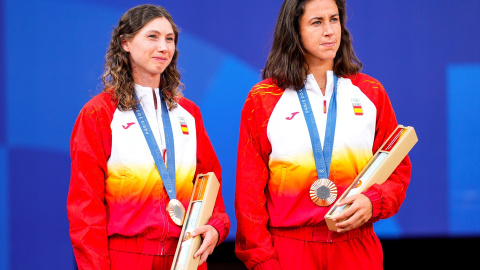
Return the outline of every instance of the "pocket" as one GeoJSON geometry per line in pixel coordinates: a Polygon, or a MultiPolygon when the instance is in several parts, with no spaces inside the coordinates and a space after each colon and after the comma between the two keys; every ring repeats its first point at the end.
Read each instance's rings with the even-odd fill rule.
{"type": "Polygon", "coordinates": [[[287,169],[286,167],[282,167],[281,174],[281,180],[278,192],[279,195],[281,195],[283,191],[286,179],[287,169]]]}
{"type": "Polygon", "coordinates": [[[131,181],[133,177],[132,177],[131,173],[129,173],[127,169],[123,169],[116,173],[113,174],[107,179],[106,184],[106,194],[108,199],[113,200],[119,202],[124,200],[125,198],[126,189],[128,185],[131,181]]]}

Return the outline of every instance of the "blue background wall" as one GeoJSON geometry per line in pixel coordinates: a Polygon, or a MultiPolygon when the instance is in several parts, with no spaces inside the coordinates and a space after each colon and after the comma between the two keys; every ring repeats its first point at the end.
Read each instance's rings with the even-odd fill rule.
{"type": "MultiPolygon", "coordinates": [[[[1,0],[0,8],[0,269],[73,269],[73,256],[68,233],[68,223],[65,207],[69,181],[69,137],[76,117],[83,104],[99,91],[104,56],[113,26],[125,11],[144,1],[82,0],[1,0]]],[[[400,212],[393,218],[376,223],[376,230],[382,239],[400,238],[480,236],[480,154],[480,51],[478,47],[480,43],[480,1],[415,0],[348,0],[349,20],[347,24],[353,36],[356,53],[366,68],[362,71],[382,81],[389,94],[400,124],[414,126],[420,141],[410,154],[413,164],[412,181],[400,212]]],[[[206,126],[223,167],[223,193],[228,212],[233,222],[229,240],[234,240],[236,226],[233,205],[235,178],[235,164],[240,112],[248,90],[258,81],[270,47],[272,31],[282,1],[265,0],[247,1],[208,1],[176,0],[153,2],[166,7],[182,30],[179,43],[179,63],[186,88],[183,94],[197,103],[202,109],[206,126]]]]}

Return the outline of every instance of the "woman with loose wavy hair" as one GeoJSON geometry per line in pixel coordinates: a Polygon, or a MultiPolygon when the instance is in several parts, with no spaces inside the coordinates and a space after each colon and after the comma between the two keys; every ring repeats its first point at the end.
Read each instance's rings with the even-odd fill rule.
{"type": "MultiPolygon", "coordinates": [[[[178,56],[177,44],[179,31],[168,12],[163,7],[151,5],[140,5],[129,10],[123,15],[113,33],[105,59],[105,69],[102,79],[105,89],[84,105],[74,126],[71,139],[71,176],[67,204],[67,210],[70,226],[70,235],[78,269],[121,270],[167,270],[171,269],[190,200],[196,179],[201,179],[199,175],[213,173],[221,184],[221,167],[205,129],[200,111],[197,105],[180,94],[180,75],[176,67],[178,56]]],[[[198,270],[207,270],[206,260],[218,244],[225,240],[228,235],[230,224],[220,191],[214,202],[213,212],[207,223],[186,232],[191,238],[200,237],[204,240],[193,255],[196,259],[190,265],[198,263],[198,270]]],[[[190,258],[179,258],[176,262],[176,269],[185,265],[190,258]]]]}
{"type": "Polygon", "coordinates": [[[388,218],[397,212],[404,199],[410,179],[411,165],[407,156],[385,182],[368,187],[360,181],[354,182],[366,167],[368,162],[397,127],[394,111],[383,87],[377,80],[360,72],[362,65],[355,55],[346,23],[345,0],[284,0],[277,20],[272,47],[262,74],[263,80],[252,87],[248,95],[242,111],[237,162],[237,175],[235,204],[237,221],[236,254],[249,269],[259,270],[300,269],[338,269],[381,270],[383,265],[383,252],[379,240],[374,232],[372,223],[382,218],[388,218]],[[356,194],[345,194],[350,185],[363,187],[366,191],[356,194]],[[327,216],[330,211],[335,211],[332,219],[327,216]]]}
{"type": "MultiPolygon", "coordinates": [[[[277,20],[272,47],[262,74],[263,79],[273,78],[279,87],[283,88],[292,87],[298,91],[304,86],[309,68],[308,62],[306,60],[306,51],[301,41],[299,21],[304,13],[306,3],[312,0],[290,0],[284,2],[282,6],[277,20]]],[[[353,75],[359,72],[362,68],[362,64],[357,58],[354,52],[349,31],[346,27],[347,16],[346,11],[345,0],[335,0],[338,9],[341,27],[341,38],[340,47],[334,59],[334,71],[337,76],[342,76],[353,75]]]]}
{"type": "Polygon", "coordinates": [[[132,69],[129,57],[129,53],[124,50],[122,46],[122,41],[132,39],[146,24],[157,18],[166,18],[170,23],[173,29],[175,37],[175,52],[170,63],[161,75],[160,87],[162,94],[168,105],[169,109],[173,109],[176,105],[175,100],[176,96],[181,96],[181,88],[183,85],[180,81],[181,76],[177,68],[178,51],[177,47],[179,30],[172,18],[166,9],[160,6],[146,5],[142,5],[126,12],[120,19],[118,25],[113,31],[110,43],[105,58],[104,73],[102,77],[102,81],[104,85],[103,90],[112,94],[113,99],[118,102],[119,109],[124,110],[129,110],[136,109],[138,103],[135,99],[134,94],[134,80],[132,74],[132,69]]]}

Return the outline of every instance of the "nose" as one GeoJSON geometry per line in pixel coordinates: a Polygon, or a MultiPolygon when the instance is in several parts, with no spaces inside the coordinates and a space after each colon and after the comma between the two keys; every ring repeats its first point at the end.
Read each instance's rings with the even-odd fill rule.
{"type": "Polygon", "coordinates": [[[157,51],[159,52],[163,52],[167,50],[167,45],[165,40],[160,39],[157,44],[157,51]]]}
{"type": "Polygon", "coordinates": [[[324,34],[325,36],[329,36],[333,34],[333,29],[332,25],[328,20],[324,25],[324,34]]]}

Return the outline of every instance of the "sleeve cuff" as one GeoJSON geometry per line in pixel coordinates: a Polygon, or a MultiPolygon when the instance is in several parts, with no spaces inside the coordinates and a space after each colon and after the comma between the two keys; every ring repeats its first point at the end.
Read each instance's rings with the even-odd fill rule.
{"type": "Polygon", "coordinates": [[[219,235],[219,239],[217,243],[217,247],[221,242],[223,242],[227,236],[226,227],[224,223],[221,220],[214,218],[208,221],[206,225],[210,225],[216,229],[219,235]]]}
{"type": "Polygon", "coordinates": [[[380,193],[375,189],[374,189],[371,188],[362,193],[362,194],[366,195],[370,200],[372,204],[372,214],[371,221],[376,221],[380,218],[381,210],[381,204],[382,198],[380,193]]]}
{"type": "Polygon", "coordinates": [[[253,267],[252,270],[281,270],[280,264],[276,258],[273,258],[258,264],[253,267]]]}

